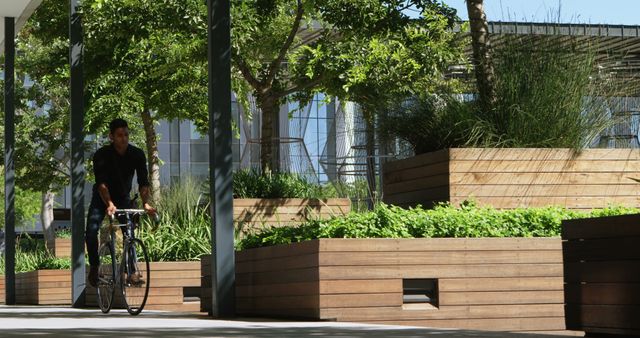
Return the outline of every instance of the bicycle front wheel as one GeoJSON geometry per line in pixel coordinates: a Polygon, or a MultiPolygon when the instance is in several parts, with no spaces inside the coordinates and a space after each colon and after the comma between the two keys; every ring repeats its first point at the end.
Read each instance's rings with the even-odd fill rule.
{"type": "Polygon", "coordinates": [[[132,315],[137,315],[142,311],[146,303],[148,295],[150,282],[150,264],[146,248],[141,240],[137,239],[133,239],[126,245],[123,260],[122,289],[128,312],[132,315]]]}
{"type": "Polygon", "coordinates": [[[97,297],[98,305],[103,313],[108,313],[112,307],[115,293],[116,275],[116,260],[111,243],[105,243],[100,246],[99,253],[98,279],[97,288],[97,297]]]}

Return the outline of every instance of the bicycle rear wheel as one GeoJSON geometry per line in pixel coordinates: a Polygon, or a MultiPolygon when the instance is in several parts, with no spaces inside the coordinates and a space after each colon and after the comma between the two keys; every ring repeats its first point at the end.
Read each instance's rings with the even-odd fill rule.
{"type": "Polygon", "coordinates": [[[116,262],[115,255],[112,248],[111,243],[105,243],[100,246],[99,251],[98,281],[97,288],[97,297],[98,305],[103,313],[108,313],[112,307],[115,293],[116,275],[116,262]]]}
{"type": "Polygon", "coordinates": [[[146,248],[141,240],[137,239],[133,239],[126,246],[123,258],[123,272],[122,289],[128,312],[132,315],[137,315],[142,311],[146,303],[149,291],[150,277],[150,267],[149,260],[146,248]]]}

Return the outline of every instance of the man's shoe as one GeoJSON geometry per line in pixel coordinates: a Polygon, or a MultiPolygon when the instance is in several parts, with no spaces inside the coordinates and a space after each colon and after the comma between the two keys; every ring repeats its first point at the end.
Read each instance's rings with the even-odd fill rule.
{"type": "Polygon", "coordinates": [[[136,273],[131,274],[128,279],[128,283],[134,286],[140,286],[145,284],[145,281],[141,274],[138,272],[134,272],[136,273]]]}
{"type": "Polygon", "coordinates": [[[91,264],[90,269],[88,276],[88,280],[89,284],[90,285],[95,288],[96,286],[97,288],[98,280],[98,266],[94,266],[92,265],[91,264]]]}

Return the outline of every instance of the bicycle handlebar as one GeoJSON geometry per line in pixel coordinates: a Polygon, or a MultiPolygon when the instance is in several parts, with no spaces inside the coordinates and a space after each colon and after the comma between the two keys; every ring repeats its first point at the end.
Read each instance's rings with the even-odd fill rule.
{"type": "MultiPolygon", "coordinates": [[[[135,214],[141,215],[145,214],[148,212],[144,209],[117,209],[114,214],[110,215],[110,220],[113,222],[115,220],[115,216],[118,215],[137,215],[135,214]]],[[[160,219],[158,213],[155,213],[153,217],[154,222],[159,222],[160,219]]]]}

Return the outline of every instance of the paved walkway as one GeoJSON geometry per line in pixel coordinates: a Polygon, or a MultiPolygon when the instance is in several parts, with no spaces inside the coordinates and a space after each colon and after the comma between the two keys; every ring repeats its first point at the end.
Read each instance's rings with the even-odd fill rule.
{"type": "Polygon", "coordinates": [[[541,335],[423,328],[336,322],[311,322],[253,319],[215,320],[204,315],[153,311],[145,311],[139,316],[131,316],[124,310],[114,310],[106,316],[98,310],[87,310],[62,307],[24,306],[0,306],[0,337],[96,337],[100,336],[147,337],[232,337],[284,338],[305,337],[404,338],[432,337],[443,338],[463,337],[480,338],[566,338],[566,335],[541,335]]]}

